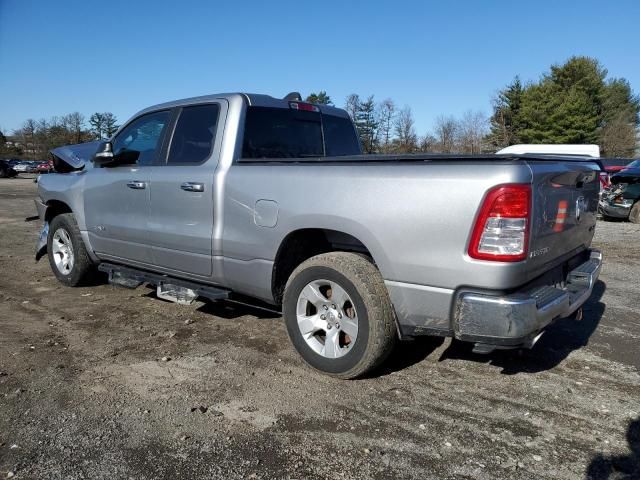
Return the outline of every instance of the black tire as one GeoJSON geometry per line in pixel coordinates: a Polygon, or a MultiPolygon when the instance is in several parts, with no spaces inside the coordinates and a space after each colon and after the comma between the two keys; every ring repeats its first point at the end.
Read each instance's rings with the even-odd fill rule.
{"type": "Polygon", "coordinates": [[[87,252],[74,216],[72,213],[66,213],[55,216],[50,223],[47,244],[47,249],[49,261],[52,270],[58,280],[65,285],[74,287],[86,284],[95,272],[95,266],[91,260],[87,252]],[[68,272],[61,271],[56,264],[55,256],[52,245],[54,241],[55,233],[60,230],[62,230],[67,233],[70,239],[73,253],[73,265],[68,272]]]}
{"type": "Polygon", "coordinates": [[[629,221],[636,224],[640,224],[640,201],[637,201],[633,206],[630,211],[629,217],[629,221]]]}
{"type": "Polygon", "coordinates": [[[377,268],[365,257],[358,254],[343,252],[332,252],[310,258],[297,267],[291,275],[285,288],[283,306],[284,317],[289,336],[295,348],[310,366],[328,375],[344,379],[351,379],[359,377],[371,371],[382,364],[392,350],[397,337],[392,305],[382,277],[377,268]],[[300,294],[309,283],[321,279],[337,283],[349,296],[357,313],[358,327],[357,338],[349,351],[340,358],[326,358],[312,349],[303,337],[298,324],[296,310],[300,294]]]}

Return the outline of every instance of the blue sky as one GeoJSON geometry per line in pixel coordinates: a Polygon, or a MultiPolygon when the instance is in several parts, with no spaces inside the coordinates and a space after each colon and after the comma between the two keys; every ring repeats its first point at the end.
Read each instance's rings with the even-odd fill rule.
{"type": "Polygon", "coordinates": [[[305,94],[325,89],[340,107],[349,93],[374,94],[377,101],[391,96],[399,106],[411,105],[419,135],[425,134],[439,114],[459,115],[470,109],[490,112],[490,98],[517,74],[524,80],[535,80],[554,63],[562,62],[572,55],[588,55],[598,58],[614,77],[627,77],[637,94],[640,90],[640,1],[451,1],[276,1],[102,1],[0,0],[0,129],[12,131],[29,117],[38,119],[78,111],[88,115],[95,111],[113,111],[121,122],[141,108],[164,101],[215,92],[246,91],[282,96],[295,89],[305,94]]]}

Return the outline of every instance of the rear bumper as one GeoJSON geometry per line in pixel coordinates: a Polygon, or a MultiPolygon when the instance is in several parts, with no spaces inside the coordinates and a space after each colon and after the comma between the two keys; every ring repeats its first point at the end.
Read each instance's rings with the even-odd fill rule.
{"type": "Polygon", "coordinates": [[[529,290],[502,296],[494,296],[489,294],[461,293],[456,306],[454,322],[454,336],[461,340],[475,342],[478,350],[498,348],[513,348],[532,345],[544,327],[556,319],[570,316],[584,304],[591,294],[600,272],[602,263],[602,253],[593,249],[589,259],[568,273],[565,287],[544,286],[529,290]]]}

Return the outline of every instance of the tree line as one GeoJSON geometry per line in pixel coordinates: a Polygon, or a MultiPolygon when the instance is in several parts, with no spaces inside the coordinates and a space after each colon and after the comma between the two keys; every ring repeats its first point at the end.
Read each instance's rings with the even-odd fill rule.
{"type": "Polygon", "coordinates": [[[65,145],[81,143],[109,137],[115,133],[119,127],[116,116],[110,112],[97,112],[91,115],[87,121],[84,115],[78,112],[74,112],[63,116],[54,116],[48,119],[35,120],[30,118],[24,121],[21,127],[14,131],[12,137],[8,138],[0,131],[0,153],[8,156],[21,157],[27,159],[42,159],[50,149],[65,145]]]}
{"type": "Polygon", "coordinates": [[[597,60],[586,57],[573,57],[564,64],[552,66],[549,73],[544,74],[540,80],[523,85],[518,76],[498,94],[493,102],[493,114],[491,118],[491,130],[487,140],[494,149],[517,143],[594,143],[600,145],[603,155],[614,157],[632,157],[637,149],[640,100],[633,92],[628,81],[623,78],[607,78],[607,71],[597,60]]]}
{"type": "MultiPolygon", "coordinates": [[[[598,60],[587,57],[573,57],[561,65],[554,65],[537,81],[523,83],[518,76],[498,92],[491,102],[493,112],[488,116],[480,111],[468,111],[459,117],[441,115],[436,118],[432,130],[418,135],[410,105],[398,106],[391,97],[377,102],[373,95],[364,96],[354,93],[347,96],[344,107],[354,122],[364,153],[413,153],[417,152],[474,154],[494,152],[507,146],[520,143],[594,143],[600,145],[603,156],[620,157],[633,157],[638,147],[638,127],[640,120],[640,99],[632,90],[628,81],[623,78],[607,78],[608,73],[598,60]]],[[[87,121],[82,113],[75,112],[60,117],[38,120],[28,119],[8,140],[0,131],[0,153],[31,158],[39,158],[50,149],[63,145],[110,137],[118,128],[116,116],[109,112],[92,114],[87,121]]],[[[306,101],[318,104],[333,105],[333,101],[326,91],[309,94],[306,101]]]]}
{"type": "MultiPolygon", "coordinates": [[[[523,84],[517,76],[492,99],[492,112],[490,117],[479,111],[468,111],[459,118],[443,115],[437,117],[433,129],[421,136],[417,134],[410,105],[399,108],[391,98],[375,103],[373,95],[365,97],[355,94],[348,95],[344,107],[355,123],[364,153],[405,153],[420,152],[473,154],[496,151],[507,146],[520,143],[573,143],[577,144],[594,143],[600,145],[603,156],[618,157],[633,157],[638,147],[638,127],[640,119],[640,98],[634,94],[628,81],[623,78],[607,78],[607,70],[595,59],[587,57],[573,57],[561,65],[554,65],[537,81],[523,84]]],[[[333,105],[331,99],[325,91],[308,95],[307,101],[333,105]]]]}
{"type": "MultiPolygon", "coordinates": [[[[415,123],[411,107],[407,105],[400,107],[390,97],[377,103],[372,95],[364,98],[354,93],[347,97],[344,108],[353,121],[359,136],[364,153],[414,153],[418,152],[461,153],[473,154],[488,151],[484,139],[489,134],[488,120],[482,112],[468,111],[460,118],[449,116],[439,116],[436,120],[434,130],[420,137],[416,132],[415,123]]],[[[333,105],[333,102],[324,90],[310,95],[305,100],[311,103],[333,105]]]]}

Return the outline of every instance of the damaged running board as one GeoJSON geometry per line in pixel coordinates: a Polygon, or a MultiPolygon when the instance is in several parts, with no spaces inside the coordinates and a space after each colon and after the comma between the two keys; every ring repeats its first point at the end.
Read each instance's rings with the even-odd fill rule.
{"type": "Polygon", "coordinates": [[[228,290],[179,279],[166,275],[154,273],[109,263],[101,263],[98,267],[99,270],[108,274],[109,279],[109,283],[129,288],[135,288],[143,283],[147,283],[157,286],[157,297],[177,303],[186,305],[190,304],[198,297],[203,297],[212,301],[228,299],[230,293],[228,290]]]}

